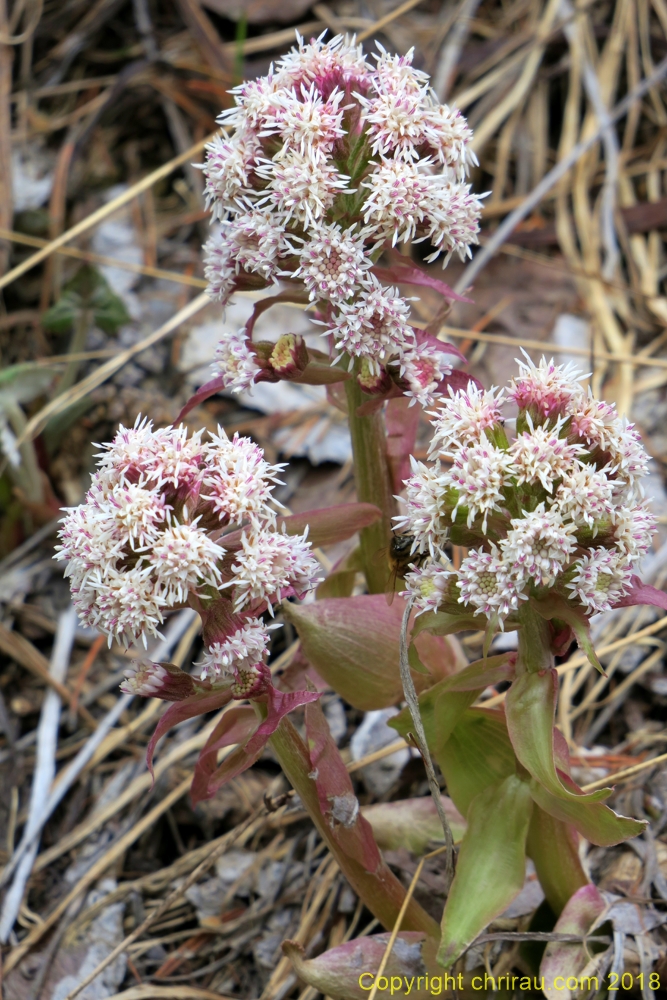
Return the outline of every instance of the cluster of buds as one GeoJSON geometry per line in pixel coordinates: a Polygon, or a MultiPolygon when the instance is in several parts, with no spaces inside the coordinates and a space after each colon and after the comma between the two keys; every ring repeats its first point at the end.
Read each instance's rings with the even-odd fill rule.
{"type": "MultiPolygon", "coordinates": [[[[412,67],[412,50],[405,56],[390,55],[380,46],[373,67],[354,40],[338,36],[326,44],[321,37],[306,44],[303,40],[263,77],[243,83],[234,90],[235,106],[222,114],[223,132],[208,145],[204,170],[208,203],[221,231],[205,246],[205,267],[211,296],[225,304],[235,289],[261,288],[280,280],[314,304],[318,321],[326,325],[330,360],[345,358],[367,392],[383,392],[390,378],[405,392],[426,403],[451,369],[434,348],[424,349],[410,323],[410,306],[393,285],[383,284],[374,268],[384,249],[399,243],[427,241],[433,249],[429,260],[456,252],[463,258],[477,240],[480,203],[463,179],[475,157],[470,148],[472,133],[460,112],[439,103],[429,85],[428,75],[412,67]]],[[[263,368],[246,329],[220,344],[216,364],[226,386],[238,392],[251,386],[263,368]]]]}
{"type": "MultiPolygon", "coordinates": [[[[57,558],[68,561],[65,573],[69,578],[74,602],[82,621],[125,646],[159,636],[165,613],[189,605],[200,611],[206,623],[203,677],[223,675],[246,693],[265,678],[269,629],[259,616],[283,597],[307,592],[318,580],[318,566],[305,535],[289,535],[278,529],[273,493],[282,466],[268,464],[261,449],[248,438],[228,438],[223,429],[203,440],[203,430],[190,435],[184,425],[154,430],[151,423],[138,417],[133,428],[120,428],[112,443],[105,445],[84,503],[67,511],[61,527],[57,558]]],[[[151,695],[157,675],[143,668],[134,670],[128,681],[130,691],[151,695]]]]}
{"type": "Polygon", "coordinates": [[[570,366],[557,366],[543,358],[539,365],[519,361],[520,373],[505,391],[483,391],[471,383],[466,390],[453,393],[433,415],[432,466],[413,461],[413,475],[407,482],[407,514],[398,520],[415,538],[415,550],[429,553],[433,560],[405,578],[421,610],[441,608],[455,611],[463,604],[501,627],[518,611],[522,601],[557,595],[584,616],[611,609],[630,590],[633,568],[649,548],[655,523],[642,494],[641,480],[647,473],[647,457],[636,429],[618,416],[613,406],[598,400],[581,386],[582,376],[570,366]],[[448,540],[469,549],[458,571],[449,565],[443,548],[448,540]],[[508,437],[509,420],[503,420],[502,409],[506,401],[518,408],[515,437],[508,437]]]}

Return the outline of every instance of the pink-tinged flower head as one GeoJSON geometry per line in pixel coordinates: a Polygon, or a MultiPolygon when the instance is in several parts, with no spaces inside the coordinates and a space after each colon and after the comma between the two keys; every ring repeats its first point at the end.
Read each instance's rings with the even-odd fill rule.
{"type": "Polygon", "coordinates": [[[223,131],[219,136],[215,136],[206,147],[206,160],[202,167],[206,183],[204,192],[207,205],[212,211],[213,217],[223,220],[229,212],[233,213],[246,211],[249,203],[251,177],[258,165],[258,158],[261,154],[261,145],[259,139],[252,131],[239,130],[231,138],[223,131]]]}
{"type": "Polygon", "coordinates": [[[612,515],[613,535],[614,543],[618,551],[627,558],[628,562],[635,563],[649,551],[656,524],[656,518],[644,504],[638,504],[634,506],[622,506],[615,508],[612,515]]]}
{"type": "Polygon", "coordinates": [[[507,452],[495,447],[488,439],[484,439],[464,446],[454,454],[452,465],[442,475],[443,484],[456,491],[458,499],[452,513],[452,522],[456,520],[458,508],[462,507],[467,510],[467,526],[470,527],[478,516],[482,515],[482,531],[486,534],[488,515],[495,511],[500,511],[504,504],[504,491],[510,484],[511,478],[516,474],[511,455],[507,452]]]}
{"type": "Polygon", "coordinates": [[[248,671],[264,663],[270,638],[269,630],[278,626],[266,626],[259,618],[247,618],[242,627],[222,641],[211,643],[205,651],[202,663],[201,678],[216,677],[234,677],[237,671],[248,671]]]}
{"type": "Polygon", "coordinates": [[[322,158],[332,150],[336,142],[346,134],[342,126],[344,107],[340,107],[344,96],[343,91],[335,91],[324,101],[312,82],[309,88],[302,84],[299,90],[282,89],[274,95],[272,112],[266,119],[261,135],[277,135],[284,144],[277,158],[283,158],[290,150],[304,157],[322,158]]]}
{"type": "Polygon", "coordinates": [[[400,356],[415,343],[414,333],[409,324],[409,306],[395,288],[386,288],[371,274],[369,287],[363,290],[353,302],[341,303],[339,312],[335,317],[331,332],[335,339],[335,349],[346,353],[352,357],[367,357],[372,366],[380,367],[378,362],[396,355],[400,356]]]}
{"type": "Polygon", "coordinates": [[[648,456],[643,446],[641,438],[633,424],[628,423],[627,418],[617,418],[613,426],[607,429],[607,439],[605,455],[613,469],[613,480],[622,499],[626,493],[629,499],[642,494],[640,480],[648,474],[648,456]]]}
{"type": "Polygon", "coordinates": [[[510,450],[517,472],[517,483],[540,484],[548,493],[552,493],[556,481],[577,468],[578,459],[583,450],[580,445],[572,444],[559,436],[560,427],[558,423],[553,428],[547,425],[533,426],[529,413],[528,418],[531,429],[519,435],[512,444],[510,450]]]}
{"type": "Polygon", "coordinates": [[[598,530],[597,522],[611,517],[614,508],[613,497],[613,484],[608,475],[609,468],[598,471],[594,466],[586,464],[575,467],[564,475],[555,495],[555,501],[564,517],[569,517],[578,526],[585,525],[592,529],[594,537],[598,530]]]}
{"type": "Polygon", "coordinates": [[[526,361],[517,360],[521,373],[512,381],[507,396],[522,410],[529,410],[533,415],[543,419],[556,418],[570,413],[583,397],[583,390],[579,381],[584,377],[573,363],[557,366],[552,359],[547,362],[543,356],[538,366],[534,364],[526,353],[526,361]]]}
{"type": "Polygon", "coordinates": [[[527,513],[521,518],[512,519],[511,527],[506,536],[500,543],[504,562],[511,567],[517,578],[526,580],[531,579],[538,585],[553,585],[556,579],[568,562],[576,546],[575,525],[564,523],[562,516],[556,508],[548,510],[541,503],[534,511],[527,513]]]}
{"type": "Polygon", "coordinates": [[[435,159],[452,170],[459,181],[464,179],[468,162],[476,163],[476,157],[469,147],[473,134],[465,118],[459,110],[450,108],[446,105],[434,105],[428,109],[427,144],[435,159]]]}
{"type": "Polygon", "coordinates": [[[159,532],[168,515],[170,508],[165,502],[164,495],[154,488],[148,489],[136,483],[117,485],[107,492],[105,498],[113,511],[118,535],[128,542],[133,549],[142,548],[155,542],[159,532]]]}
{"type": "Polygon", "coordinates": [[[148,637],[160,637],[159,627],[163,620],[163,611],[168,603],[156,590],[149,566],[122,571],[107,567],[104,577],[96,570],[78,587],[75,574],[71,575],[71,589],[74,605],[82,622],[86,625],[108,635],[110,646],[113,637],[122,645],[127,646],[140,640],[146,648],[148,637]]]}
{"type": "Polygon", "coordinates": [[[192,487],[200,478],[200,470],[206,451],[206,446],[202,441],[203,430],[198,431],[189,436],[187,427],[181,425],[177,427],[160,428],[154,432],[154,454],[152,462],[148,463],[145,472],[148,479],[153,480],[160,486],[168,484],[175,488],[192,487]]]}
{"type": "Polygon", "coordinates": [[[588,614],[609,611],[623,597],[630,587],[632,572],[619,553],[602,548],[595,548],[575,564],[572,579],[566,586],[584,607],[588,614]]]}
{"type": "Polygon", "coordinates": [[[267,183],[266,189],[257,202],[258,206],[267,206],[269,210],[281,213],[287,222],[293,220],[307,229],[324,217],[340,193],[348,188],[349,177],[340,173],[332,162],[293,150],[278,159],[262,161],[257,172],[267,183]]]}
{"type": "Polygon", "coordinates": [[[241,328],[234,334],[229,334],[219,342],[216,352],[214,370],[223,376],[225,388],[231,389],[235,393],[240,393],[248,389],[254,384],[256,375],[261,371],[256,359],[256,355],[248,344],[245,328],[241,328]]]}
{"type": "Polygon", "coordinates": [[[443,353],[433,346],[425,345],[415,350],[404,353],[400,361],[400,374],[407,382],[409,387],[406,392],[407,397],[411,397],[411,405],[418,401],[423,407],[431,405],[435,402],[438,388],[442,380],[452,372],[452,367],[444,359],[443,353]]]}
{"type": "Polygon", "coordinates": [[[267,121],[273,113],[275,97],[282,85],[279,75],[274,74],[271,66],[268,75],[245,81],[231,90],[235,100],[235,106],[222,112],[218,120],[224,124],[254,136],[265,127],[267,121]]]}
{"type": "Polygon", "coordinates": [[[614,405],[594,398],[589,386],[587,394],[577,399],[570,420],[570,435],[581,440],[587,444],[588,450],[592,451],[598,448],[603,451],[607,448],[613,434],[614,425],[618,419],[614,405]]]}
{"type": "Polygon", "coordinates": [[[425,219],[427,214],[432,182],[431,176],[426,172],[423,165],[393,160],[381,161],[381,165],[360,184],[369,191],[362,208],[365,224],[372,227],[385,237],[391,237],[393,246],[400,241],[407,242],[415,238],[418,228],[425,219]]]}
{"type": "Polygon", "coordinates": [[[394,518],[399,529],[415,537],[414,550],[421,552],[429,551],[433,557],[447,540],[449,524],[448,510],[447,489],[439,463],[431,467],[417,461],[411,456],[412,475],[405,483],[407,513],[394,518]]]}
{"type": "Polygon", "coordinates": [[[144,659],[133,662],[125,671],[125,680],[120,686],[120,690],[128,694],[137,695],[148,698],[156,697],[166,701],[180,701],[194,694],[196,690],[195,682],[191,676],[173,664],[154,662],[144,659]]]}
{"type": "Polygon", "coordinates": [[[450,582],[455,577],[451,570],[437,564],[431,564],[420,568],[416,567],[404,577],[407,588],[405,596],[414,597],[418,615],[427,611],[436,611],[445,598],[450,582]]]}
{"type": "Polygon", "coordinates": [[[477,441],[485,436],[485,432],[501,424],[503,393],[494,387],[487,391],[470,382],[465,390],[454,391],[450,385],[448,388],[449,398],[443,397],[440,401],[440,408],[435,412],[433,424],[434,432],[428,453],[447,454],[454,448],[477,441]]]}
{"type": "Polygon", "coordinates": [[[236,433],[231,441],[222,428],[218,426],[218,435],[212,435],[207,450],[207,465],[200,498],[209,501],[222,521],[239,522],[247,515],[262,521],[275,522],[275,514],[269,506],[275,485],[282,482],[277,476],[285,466],[281,464],[272,465],[265,460],[263,450],[248,438],[240,438],[236,433]]]}
{"type": "Polygon", "coordinates": [[[424,211],[427,222],[426,236],[436,249],[426,260],[430,262],[436,259],[440,253],[445,253],[443,267],[447,262],[450,255],[455,252],[461,260],[472,256],[470,246],[478,243],[479,222],[481,214],[481,202],[479,197],[471,192],[470,185],[438,176],[433,179],[429,187],[428,196],[424,206],[424,211]]]}
{"type": "Polygon", "coordinates": [[[302,279],[308,291],[311,300],[320,299],[338,302],[347,300],[357,291],[369,285],[369,272],[373,262],[364,243],[364,234],[354,234],[353,229],[343,230],[338,224],[318,223],[311,228],[308,240],[300,240],[296,251],[299,257],[299,266],[292,277],[302,279]]]}
{"type": "Polygon", "coordinates": [[[219,245],[223,256],[225,246],[228,250],[228,259],[233,262],[237,273],[242,269],[260,274],[268,280],[276,276],[279,259],[289,251],[284,234],[284,225],[280,219],[266,211],[253,211],[236,217],[233,224],[229,225],[219,245]]]}
{"type": "Polygon", "coordinates": [[[418,147],[425,145],[431,138],[435,139],[435,134],[431,134],[429,109],[424,100],[423,94],[397,90],[381,91],[367,98],[356,94],[363,109],[362,122],[367,128],[373,154],[385,158],[392,155],[396,160],[410,161],[419,159],[418,147]]]}
{"type": "Polygon", "coordinates": [[[212,299],[226,305],[234,291],[237,277],[237,269],[231,248],[227,240],[219,236],[209,239],[203,248],[204,260],[204,274],[208,283],[207,294],[212,299]]]}
{"type": "Polygon", "coordinates": [[[152,466],[155,458],[155,446],[152,422],[145,418],[138,416],[132,428],[125,428],[121,423],[112,443],[103,445],[104,450],[96,455],[99,459],[98,466],[105,482],[113,483],[122,482],[138,482],[152,466]]]}
{"type": "Polygon", "coordinates": [[[277,64],[281,79],[285,81],[285,85],[297,87],[303,83],[308,87],[312,81],[325,98],[337,87],[344,87],[350,84],[364,83],[369,74],[369,67],[364,57],[362,46],[356,44],[354,38],[339,35],[327,42],[323,42],[323,35],[306,43],[297,33],[297,46],[284,56],[277,64]]]}
{"type": "Polygon", "coordinates": [[[283,591],[293,588],[297,595],[302,595],[315,586],[321,579],[319,563],[313,556],[310,545],[307,541],[307,531],[303,536],[263,531],[250,530],[242,533],[242,552],[232,567],[235,610],[240,611],[257,602],[266,602],[271,613],[273,600],[281,601],[283,591]]]}
{"type": "Polygon", "coordinates": [[[458,572],[458,584],[461,595],[458,601],[466,605],[470,604],[489,618],[496,619],[502,628],[502,624],[507,615],[516,610],[523,596],[510,569],[494,547],[491,552],[472,549],[463,561],[458,572]]]}
{"type": "Polygon", "coordinates": [[[190,592],[195,592],[199,586],[208,586],[216,589],[220,586],[222,579],[219,563],[224,556],[225,550],[210,539],[207,533],[195,523],[173,523],[161,534],[151,550],[151,561],[159,593],[171,604],[185,602],[190,592]]]}
{"type": "Polygon", "coordinates": [[[413,67],[414,46],[403,55],[389,53],[376,39],[375,45],[379,51],[373,54],[376,64],[373,73],[373,83],[377,89],[391,92],[418,95],[424,92],[430,84],[430,79],[428,74],[413,67]]]}

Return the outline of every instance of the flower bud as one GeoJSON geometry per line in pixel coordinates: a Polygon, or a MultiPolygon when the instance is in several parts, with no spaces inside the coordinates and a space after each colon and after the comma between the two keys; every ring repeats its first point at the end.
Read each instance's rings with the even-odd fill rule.
{"type": "Polygon", "coordinates": [[[358,383],[362,391],[370,395],[382,395],[388,392],[392,388],[393,382],[385,368],[381,365],[374,366],[368,358],[361,358],[360,370],[357,376],[358,383]]]}
{"type": "Polygon", "coordinates": [[[125,680],[119,687],[124,693],[149,697],[153,697],[168,701],[182,701],[196,693],[196,684],[191,676],[172,663],[164,662],[153,662],[149,660],[143,659],[131,664],[125,671],[125,680]]]}
{"type": "Polygon", "coordinates": [[[292,334],[283,334],[276,343],[268,360],[274,372],[284,378],[289,379],[303,372],[307,366],[309,361],[308,352],[303,337],[292,334]]]}

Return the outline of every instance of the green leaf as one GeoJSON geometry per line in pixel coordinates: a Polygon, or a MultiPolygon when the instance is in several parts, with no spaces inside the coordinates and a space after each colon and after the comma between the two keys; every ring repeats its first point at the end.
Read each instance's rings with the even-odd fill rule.
{"type": "Polygon", "coordinates": [[[442,920],[442,937],[437,960],[448,969],[462,953],[494,918],[503,912],[522,888],[525,880],[526,839],[533,805],[529,789],[516,775],[510,775],[503,782],[489,786],[474,799],[468,812],[468,826],[459,851],[456,874],[449,893],[442,920]]]}
{"type": "MultiPolygon", "coordinates": [[[[513,679],[515,656],[509,652],[475,662],[445,678],[421,695],[419,702],[427,740],[432,753],[439,754],[465,711],[485,688],[500,681],[513,679]]],[[[388,723],[404,736],[413,728],[409,710],[405,709],[388,723]]]]}
{"type": "Polygon", "coordinates": [[[517,757],[534,779],[553,795],[565,801],[581,804],[598,802],[609,797],[612,789],[604,789],[586,794],[576,794],[566,788],[558,777],[554,757],[554,724],[558,676],[554,668],[544,671],[523,674],[515,680],[506,697],[505,710],[509,735],[517,757]]]}
{"type": "MultiPolygon", "coordinates": [[[[432,798],[429,794],[422,798],[405,799],[362,807],[362,814],[370,823],[378,846],[383,850],[395,850],[403,847],[417,855],[423,854],[433,842],[443,841],[443,829],[432,798]]],[[[448,797],[440,796],[455,842],[461,841],[466,828],[466,822],[448,797]]]]}
{"type": "Polygon", "coordinates": [[[100,276],[102,282],[96,290],[92,298],[93,316],[95,325],[109,335],[115,335],[120,328],[129,322],[131,318],[122,299],[110,288],[104,279],[100,276]]]}
{"type": "Polygon", "coordinates": [[[613,846],[640,834],[645,830],[647,823],[620,815],[600,801],[586,802],[587,796],[577,790],[576,784],[561,772],[561,782],[570,788],[571,795],[567,800],[552,794],[540,783],[533,779],[530,784],[531,793],[535,802],[546,812],[562,822],[571,824],[588,841],[598,846],[613,846]]]}
{"type": "Polygon", "coordinates": [[[73,327],[82,309],[82,301],[79,294],[72,292],[64,292],[55,304],[42,314],[41,323],[44,329],[51,332],[60,334],[65,333],[73,327]]]}
{"type": "Polygon", "coordinates": [[[448,792],[461,814],[467,816],[471,802],[487,787],[502,780],[516,771],[516,758],[510,742],[502,711],[479,708],[468,709],[454,729],[444,748],[436,757],[446,782],[448,792]]]}
{"type": "Polygon", "coordinates": [[[554,914],[558,915],[563,909],[570,897],[589,881],[579,859],[579,835],[574,827],[558,819],[546,812],[535,802],[528,834],[527,847],[527,854],[534,862],[538,878],[545,894],[546,899],[554,914]]]}
{"type": "Polygon", "coordinates": [[[446,612],[427,612],[419,616],[416,620],[412,632],[413,640],[424,631],[429,631],[436,635],[448,635],[459,631],[476,630],[484,627],[487,619],[477,618],[462,611],[460,615],[446,612]]]}
{"type": "Polygon", "coordinates": [[[572,628],[579,646],[585,654],[592,666],[605,676],[607,676],[597,656],[591,638],[588,620],[582,611],[575,608],[563,597],[552,593],[548,598],[541,600],[535,600],[531,602],[539,614],[547,620],[556,618],[564,622],[572,628]]]}
{"type": "Polygon", "coordinates": [[[131,320],[122,299],[111,288],[101,273],[92,267],[85,264],[65,287],[59,300],[42,315],[42,323],[44,328],[56,333],[64,333],[71,329],[86,310],[91,312],[93,323],[109,335],[115,334],[119,328],[131,320]]]}
{"type": "MultiPolygon", "coordinates": [[[[399,637],[405,602],[397,597],[389,607],[383,593],[342,598],[328,598],[306,605],[283,602],[283,614],[298,630],[304,654],[326,683],[354,707],[365,711],[388,707],[404,699],[399,667],[399,637]]],[[[454,659],[444,639],[426,635],[418,639],[418,651],[421,660],[432,674],[440,675],[443,663],[449,657],[454,670],[454,659]]],[[[415,673],[415,683],[419,691],[432,683],[433,677],[415,673]]]]}
{"type": "Polygon", "coordinates": [[[54,371],[52,367],[26,363],[9,366],[0,370],[0,410],[4,401],[10,404],[23,404],[32,402],[46,391],[54,380],[54,371]]]}
{"type": "MultiPolygon", "coordinates": [[[[475,690],[462,692],[456,691],[439,691],[439,684],[431,688],[419,698],[420,713],[427,744],[432,755],[438,757],[464,713],[475,700],[480,692],[475,690]]],[[[408,734],[414,731],[414,724],[408,707],[389,720],[387,724],[406,739],[408,734]]]]}

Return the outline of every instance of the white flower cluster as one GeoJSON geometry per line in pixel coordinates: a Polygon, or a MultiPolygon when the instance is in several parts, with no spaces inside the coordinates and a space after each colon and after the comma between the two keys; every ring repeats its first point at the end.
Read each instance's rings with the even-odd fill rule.
{"type": "Polygon", "coordinates": [[[483,391],[470,382],[466,391],[452,392],[435,414],[430,466],[413,460],[413,476],[406,482],[407,514],[398,519],[402,528],[415,536],[415,550],[429,552],[435,561],[407,575],[408,586],[422,610],[438,608],[449,598],[500,623],[531,595],[542,596],[552,588],[589,614],[608,610],[628,591],[633,567],[649,548],[655,521],[644,499],[641,480],[647,473],[647,457],[637,431],[608,404],[595,399],[581,387],[581,375],[570,366],[559,366],[543,358],[537,367],[528,358],[506,391],[483,391]],[[447,565],[443,547],[449,537],[469,550],[457,572],[447,565]],[[505,401],[518,407],[515,438],[508,438],[502,410],[505,401]]]}
{"type": "MultiPolygon", "coordinates": [[[[464,257],[477,240],[480,203],[464,180],[468,166],[476,160],[470,148],[472,133],[461,113],[438,103],[426,74],[412,67],[412,50],[404,56],[389,55],[380,45],[372,66],[358,44],[340,35],[325,43],[321,38],[299,44],[264,76],[234,88],[235,106],[221,114],[222,133],[208,145],[204,170],[207,200],[221,231],[205,246],[205,268],[211,296],[225,303],[236,287],[261,287],[278,278],[303,282],[312,301],[323,303],[337,353],[367,360],[376,375],[388,361],[398,365],[412,395],[425,402],[433,399],[433,388],[451,369],[427,350],[425,364],[409,320],[409,306],[395,288],[384,287],[371,271],[385,243],[428,241],[434,248],[429,261],[444,253],[444,262],[455,252],[464,257]]],[[[239,391],[250,387],[259,368],[253,364],[251,347],[242,334],[219,348],[216,362],[227,386],[239,391]]]]}
{"type": "Polygon", "coordinates": [[[301,595],[318,580],[318,566],[305,535],[290,536],[278,531],[271,496],[282,466],[268,464],[261,449],[248,438],[229,439],[221,427],[204,442],[202,430],[190,435],[184,426],[154,430],[150,422],[138,418],[133,428],[120,428],[112,443],[105,445],[84,504],[68,510],[61,526],[57,558],[66,560],[74,603],[83,622],[125,645],[157,635],[165,612],[185,605],[192,595],[205,599],[227,595],[236,615],[253,615],[229,641],[229,649],[209,650],[210,669],[229,667],[235,657],[247,667],[254,656],[260,663],[266,646],[266,628],[256,615],[290,589],[301,595]]]}

